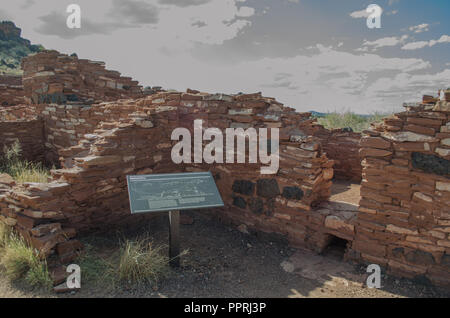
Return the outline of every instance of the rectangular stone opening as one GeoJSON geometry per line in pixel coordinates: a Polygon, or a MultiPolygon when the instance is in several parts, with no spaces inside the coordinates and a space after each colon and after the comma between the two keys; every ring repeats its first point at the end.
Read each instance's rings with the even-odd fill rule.
{"type": "Polygon", "coordinates": [[[329,241],[325,248],[323,250],[321,254],[324,256],[330,257],[341,261],[343,260],[349,246],[349,241],[346,240],[333,235],[329,235],[329,241]]]}

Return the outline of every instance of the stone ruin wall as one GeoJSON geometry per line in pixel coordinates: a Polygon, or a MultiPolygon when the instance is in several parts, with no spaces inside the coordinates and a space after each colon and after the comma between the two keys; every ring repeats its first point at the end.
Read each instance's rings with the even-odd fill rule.
{"type": "MultiPolygon", "coordinates": [[[[304,127],[312,126],[308,114],[299,114],[271,99],[262,97],[258,94],[237,96],[177,93],[162,93],[139,100],[127,101],[83,107],[75,127],[61,139],[54,137],[56,131],[46,134],[45,144],[78,143],[58,151],[63,169],[52,171],[53,181],[47,184],[36,184],[14,185],[9,179],[2,183],[13,188],[1,198],[3,219],[7,224],[12,224],[39,249],[48,256],[56,252],[64,262],[75,256],[74,250],[80,247],[78,241],[74,240],[75,233],[108,227],[115,224],[140,222],[144,216],[130,215],[126,179],[126,174],[140,174],[211,170],[214,176],[227,208],[214,211],[217,216],[236,224],[245,224],[250,228],[284,235],[295,245],[314,247],[321,244],[322,237],[315,235],[326,218],[319,218],[311,209],[330,195],[333,162],[322,153],[320,143],[313,137],[302,137],[298,135],[304,127]],[[180,126],[193,130],[193,120],[202,118],[205,126],[223,129],[230,127],[271,127],[280,128],[280,170],[277,176],[261,176],[259,164],[206,164],[175,165],[171,159],[171,149],[175,142],[170,140],[172,130],[180,126]],[[103,114],[102,118],[94,128],[86,121],[99,113],[103,114]]],[[[61,105],[38,105],[36,109],[44,124],[58,113],[59,119],[70,118],[74,115],[73,106],[61,105]]]]}
{"type": "Polygon", "coordinates": [[[376,125],[361,139],[361,153],[363,168],[360,206],[355,229],[356,235],[352,247],[355,257],[385,266],[394,274],[409,277],[424,277],[439,285],[450,286],[450,105],[448,97],[447,102],[443,101],[435,104],[420,104],[407,107],[407,110],[385,119],[382,124],[376,125]]]}
{"type": "Polygon", "coordinates": [[[4,147],[9,147],[18,141],[21,147],[21,153],[24,159],[30,161],[41,162],[45,162],[44,131],[44,127],[43,122],[28,105],[20,105],[6,108],[0,109],[0,150],[3,154],[4,147]]]}
{"type": "Polygon", "coordinates": [[[120,73],[115,71],[106,70],[104,62],[98,62],[80,59],[75,56],[70,56],[54,51],[45,50],[45,51],[28,56],[22,60],[24,94],[27,103],[39,104],[50,103],[62,104],[68,101],[95,103],[117,100],[123,98],[137,98],[143,96],[142,87],[135,81],[128,77],[122,77],[120,73]]]}
{"type": "Polygon", "coordinates": [[[361,182],[361,176],[362,172],[361,159],[359,152],[360,146],[361,133],[351,132],[348,128],[328,130],[319,124],[312,133],[315,136],[319,138],[328,157],[335,162],[334,167],[334,171],[335,179],[346,180],[350,180],[354,182],[361,182]]]}
{"type": "Polygon", "coordinates": [[[18,76],[0,75],[0,106],[4,107],[7,106],[13,106],[26,103],[25,102],[24,92],[22,84],[22,77],[18,76]]]}
{"type": "MultiPolygon", "coordinates": [[[[322,251],[334,235],[349,241],[346,259],[383,265],[393,274],[409,277],[424,277],[439,285],[450,285],[449,254],[449,174],[441,167],[448,167],[449,104],[422,105],[396,115],[367,133],[358,145],[359,134],[341,130],[328,131],[311,119],[309,113],[300,114],[270,98],[265,98],[258,94],[235,96],[205,94],[196,91],[159,93],[141,99],[92,104],[94,85],[85,91],[63,90],[55,100],[66,105],[44,104],[9,107],[0,111],[1,142],[22,136],[30,144],[41,145],[32,156],[59,165],[61,169],[53,170],[51,183],[18,185],[6,176],[0,176],[0,219],[18,230],[46,255],[58,255],[61,262],[69,262],[81,246],[76,239],[77,233],[118,225],[137,223],[150,216],[130,215],[125,178],[126,174],[139,174],[211,170],[226,205],[225,209],[216,209],[211,213],[227,222],[257,230],[285,235],[292,245],[322,251]],[[169,138],[175,127],[193,128],[194,119],[203,119],[205,127],[265,127],[280,128],[280,170],[276,176],[260,176],[259,165],[175,165],[169,156],[174,143],[169,138]],[[344,204],[330,206],[327,202],[334,168],[338,178],[357,180],[362,160],[363,170],[360,208],[344,204]],[[71,94],[83,97],[70,102],[71,94]]],[[[30,83],[41,83],[35,87],[43,86],[39,72],[30,77],[30,83]]],[[[46,79],[61,84],[61,76],[50,77],[46,79]]],[[[77,58],[61,57],[65,64],[77,58]]],[[[76,74],[64,86],[70,87],[76,74]]]]}

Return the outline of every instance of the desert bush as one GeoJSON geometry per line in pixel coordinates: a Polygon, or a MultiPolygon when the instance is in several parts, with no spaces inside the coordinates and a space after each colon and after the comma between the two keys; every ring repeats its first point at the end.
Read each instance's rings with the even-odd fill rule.
{"type": "Polygon", "coordinates": [[[32,287],[51,287],[52,281],[49,274],[46,261],[40,257],[38,252],[27,244],[23,239],[11,231],[7,235],[5,230],[2,230],[2,236],[0,256],[0,263],[2,266],[7,277],[12,281],[20,279],[25,279],[32,287]]]}
{"type": "Polygon", "coordinates": [[[13,178],[19,183],[30,182],[47,183],[50,175],[48,169],[40,163],[33,163],[22,159],[21,156],[22,150],[19,142],[17,140],[9,147],[5,146],[3,150],[3,155],[0,161],[0,168],[1,172],[9,174],[13,178]]]}
{"type": "Polygon", "coordinates": [[[384,117],[388,116],[387,114],[377,113],[370,115],[365,116],[356,114],[351,112],[346,112],[344,113],[329,113],[322,117],[318,117],[318,123],[322,125],[328,129],[332,129],[351,128],[355,132],[360,132],[370,127],[371,122],[372,123],[381,121],[384,117]]]}
{"type": "Polygon", "coordinates": [[[157,246],[147,239],[138,239],[134,241],[127,240],[123,245],[120,252],[118,268],[117,269],[117,278],[120,282],[133,283],[140,283],[144,282],[155,283],[169,274],[169,258],[163,254],[164,246],[157,246]]]}

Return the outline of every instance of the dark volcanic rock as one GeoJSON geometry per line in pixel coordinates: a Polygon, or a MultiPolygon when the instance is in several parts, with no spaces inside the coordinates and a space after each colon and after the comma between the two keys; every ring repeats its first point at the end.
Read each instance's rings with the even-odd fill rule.
{"type": "Polygon", "coordinates": [[[412,263],[426,265],[430,264],[434,264],[434,259],[432,255],[430,253],[418,250],[407,253],[405,256],[406,260],[412,263]]]}
{"type": "Polygon", "coordinates": [[[450,256],[449,254],[445,254],[442,258],[441,261],[441,265],[445,266],[449,268],[450,268],[450,256]]]}
{"type": "Polygon", "coordinates": [[[263,197],[267,198],[271,198],[275,197],[280,194],[280,190],[276,179],[261,179],[257,181],[257,195],[263,197]]]}
{"type": "Polygon", "coordinates": [[[233,192],[242,194],[247,195],[252,195],[254,191],[255,184],[253,182],[246,180],[235,180],[232,186],[232,188],[233,192]]]}
{"type": "Polygon", "coordinates": [[[237,197],[234,197],[233,201],[233,205],[243,209],[245,209],[247,205],[245,199],[239,196],[235,196],[237,197]]]}
{"type": "Polygon", "coordinates": [[[295,186],[291,187],[284,187],[283,191],[282,196],[288,199],[300,200],[303,198],[304,194],[304,192],[299,188],[295,186]]]}
{"type": "Polygon", "coordinates": [[[450,161],[439,157],[434,155],[430,155],[414,152],[412,155],[412,163],[414,168],[422,170],[429,173],[434,173],[440,175],[450,175],[450,161]]]}
{"type": "Polygon", "coordinates": [[[249,206],[251,211],[256,214],[262,214],[264,209],[264,205],[262,200],[258,198],[252,198],[249,202],[249,206]]]}

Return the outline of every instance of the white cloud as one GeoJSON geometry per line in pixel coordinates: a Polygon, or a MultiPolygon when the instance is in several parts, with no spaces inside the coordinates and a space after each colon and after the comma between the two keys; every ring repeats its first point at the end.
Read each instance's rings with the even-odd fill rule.
{"type": "Polygon", "coordinates": [[[365,18],[369,17],[370,13],[367,12],[366,9],[363,9],[363,10],[351,12],[350,15],[353,18],[365,18]]]}
{"type": "Polygon", "coordinates": [[[424,32],[429,31],[429,24],[423,23],[418,25],[409,27],[409,30],[415,33],[420,33],[424,32]]]}
{"type": "Polygon", "coordinates": [[[340,51],[321,45],[316,45],[318,53],[312,56],[299,55],[291,58],[270,58],[236,65],[221,72],[221,81],[227,78],[233,81],[223,85],[230,88],[229,92],[236,92],[246,87],[251,91],[258,91],[262,90],[265,95],[274,96],[287,105],[294,107],[300,111],[305,111],[313,109],[321,111],[350,109],[356,112],[369,113],[374,110],[385,110],[388,105],[390,110],[395,106],[401,107],[402,100],[393,98],[389,101],[382,102],[375,96],[368,96],[366,92],[376,78],[385,74],[398,74],[422,71],[430,67],[429,63],[420,59],[384,58],[374,54],[368,54],[358,55],[340,51]]]}
{"type": "MultiPolygon", "coordinates": [[[[256,14],[247,2],[240,0],[189,0],[189,5],[178,5],[182,0],[163,1],[171,4],[161,5],[160,0],[144,0],[158,8],[158,19],[153,23],[147,23],[135,28],[117,28],[109,34],[94,34],[69,40],[54,36],[40,34],[33,29],[41,23],[38,18],[53,11],[65,13],[65,8],[61,0],[47,0],[27,11],[34,13],[26,16],[19,7],[14,11],[12,2],[8,8],[18,25],[23,28],[24,36],[36,43],[67,53],[77,52],[80,58],[106,61],[107,69],[115,69],[140,81],[142,85],[160,86],[182,90],[188,87],[204,91],[229,93],[262,91],[265,96],[272,96],[289,106],[301,111],[315,110],[320,111],[350,109],[359,113],[369,113],[375,110],[384,110],[399,107],[404,100],[421,92],[448,80],[448,71],[435,74],[423,75],[431,66],[429,62],[419,58],[386,58],[373,53],[360,53],[386,46],[394,46],[398,42],[406,40],[403,36],[382,38],[374,41],[365,41],[366,46],[353,53],[341,51],[347,46],[338,41],[334,48],[316,44],[292,57],[256,59],[227,63],[209,58],[208,54],[201,56],[196,49],[198,42],[204,46],[212,45],[220,49],[225,41],[235,38],[252,26],[249,18],[256,14]],[[405,88],[400,87],[400,83],[405,83],[405,88]]],[[[83,17],[100,24],[113,21],[107,16],[112,0],[104,0],[101,4],[88,0],[76,0],[83,7],[83,17]]],[[[248,38],[260,45],[264,40],[257,38],[248,38]]]]}
{"type": "Polygon", "coordinates": [[[403,43],[408,39],[408,35],[404,35],[400,37],[386,37],[373,41],[366,41],[363,43],[363,47],[373,47],[374,50],[378,48],[390,46],[396,46],[403,43]]]}
{"type": "Polygon", "coordinates": [[[250,7],[247,7],[243,6],[245,7],[240,7],[237,13],[236,12],[236,16],[241,17],[250,17],[254,15],[255,13],[255,9],[250,7]]]}
{"type": "Polygon", "coordinates": [[[388,100],[393,97],[401,98],[403,100],[407,102],[420,100],[421,96],[425,94],[435,94],[438,88],[443,87],[448,87],[448,83],[450,82],[450,69],[446,69],[439,73],[433,74],[418,74],[400,73],[393,77],[386,77],[380,78],[369,87],[366,93],[370,99],[379,101],[388,100]]]}
{"type": "Polygon", "coordinates": [[[394,10],[387,12],[386,15],[396,15],[398,12],[398,10],[394,10]]]}
{"type": "Polygon", "coordinates": [[[432,47],[438,44],[446,43],[450,43],[450,36],[448,35],[443,35],[437,40],[423,41],[411,42],[407,44],[402,47],[403,50],[414,50],[423,48],[429,46],[427,47],[432,47]]]}

